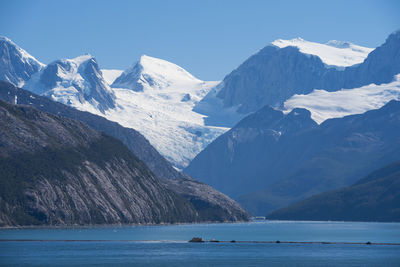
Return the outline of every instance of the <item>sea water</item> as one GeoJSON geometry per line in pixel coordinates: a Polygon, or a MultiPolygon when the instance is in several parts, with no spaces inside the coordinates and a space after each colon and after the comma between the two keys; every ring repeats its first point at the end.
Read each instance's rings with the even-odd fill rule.
{"type": "Polygon", "coordinates": [[[68,228],[0,229],[0,266],[103,266],[248,266],[400,266],[400,245],[366,245],[367,242],[378,243],[400,243],[400,223],[327,222],[261,221],[263,222],[239,223],[171,225],[157,226],[84,227],[68,228]],[[206,240],[214,239],[222,241],[278,241],[282,243],[187,243],[193,237],[201,237],[206,240]],[[309,244],[293,243],[289,244],[284,241],[309,242],[345,242],[365,244],[329,244],[313,243],[309,244]]]}

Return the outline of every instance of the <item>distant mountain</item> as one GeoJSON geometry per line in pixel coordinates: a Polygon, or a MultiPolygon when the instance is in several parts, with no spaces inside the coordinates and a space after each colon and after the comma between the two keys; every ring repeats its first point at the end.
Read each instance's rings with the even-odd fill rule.
{"type": "Polygon", "coordinates": [[[41,63],[32,56],[25,51],[14,43],[9,39],[5,37],[0,37],[0,80],[3,80],[12,83],[17,86],[22,86],[25,82],[31,78],[31,76],[41,70],[45,65],[41,63]]]}
{"type": "Polygon", "coordinates": [[[306,54],[311,55],[318,56],[327,67],[337,68],[341,68],[351,66],[357,64],[362,63],[364,60],[373,49],[360,46],[348,42],[333,40],[330,41],[325,44],[316,43],[307,41],[301,38],[297,38],[290,40],[285,40],[279,39],[272,42],[272,45],[282,48],[290,46],[298,48],[300,52],[306,54]]]}
{"type": "MultiPolygon", "coordinates": [[[[228,123],[222,118],[218,118],[220,128],[206,123],[207,116],[218,114],[221,109],[215,109],[206,115],[193,109],[196,105],[218,82],[209,82],[198,79],[182,68],[170,62],[144,55],[138,61],[122,73],[111,85],[116,95],[116,102],[118,107],[106,113],[106,117],[127,127],[131,127],[140,131],[162,155],[176,167],[180,169],[184,168],[194,156],[219,135],[227,130],[228,123]]],[[[234,117],[236,112],[227,112],[234,117]]]]}
{"type": "Polygon", "coordinates": [[[295,153],[297,147],[289,145],[282,150],[282,143],[290,142],[292,137],[306,130],[316,128],[317,124],[311,119],[309,111],[302,109],[295,109],[287,115],[283,114],[281,111],[275,110],[267,106],[251,115],[246,117],[230,130],[219,137],[200,153],[195,157],[188,167],[183,171],[198,180],[204,182],[213,186],[219,190],[235,198],[245,193],[259,190],[279,179],[280,174],[290,172],[290,168],[284,164],[296,157],[288,153],[295,153]]]}
{"type": "Polygon", "coordinates": [[[204,82],[196,78],[188,72],[179,66],[164,60],[152,57],[143,54],[138,62],[137,62],[131,67],[126,70],[117,78],[115,80],[111,86],[115,88],[121,88],[130,89],[134,91],[142,91],[148,89],[165,90],[169,87],[176,88],[174,87],[193,86],[193,84],[203,83],[204,82]]]}
{"type": "Polygon", "coordinates": [[[373,172],[369,175],[350,186],[316,195],[304,200],[273,212],[266,217],[269,219],[292,220],[314,220],[357,221],[373,221],[400,222],[400,162],[398,161],[373,172]]]}
{"type": "Polygon", "coordinates": [[[27,225],[68,225],[134,223],[189,222],[197,221],[197,213],[190,203],[164,187],[145,165],[128,150],[120,141],[100,133],[80,122],[42,112],[30,107],[12,105],[0,100],[0,177],[0,226],[27,225]]]}
{"type": "Polygon", "coordinates": [[[144,161],[151,170],[160,180],[160,181],[172,191],[177,193],[183,198],[191,202],[197,212],[199,221],[225,221],[248,220],[247,213],[236,203],[226,196],[215,190],[209,186],[198,182],[183,174],[175,170],[151,145],[140,133],[132,129],[123,127],[102,117],[86,112],[80,111],[68,106],[53,101],[47,98],[36,95],[28,91],[18,88],[6,82],[0,82],[0,98],[10,103],[17,103],[32,106],[43,111],[77,120],[83,121],[93,128],[112,136],[122,141],[140,160],[144,161]],[[214,212],[205,212],[210,209],[214,212]],[[170,182],[168,180],[175,180],[170,182]]]}
{"type": "Polygon", "coordinates": [[[327,91],[336,91],[343,88],[356,88],[373,83],[377,84],[390,83],[395,75],[400,73],[400,31],[390,34],[385,43],[368,54],[371,49],[353,45],[354,44],[341,45],[329,43],[324,45],[308,42],[301,39],[289,40],[276,40],[273,44],[262,49],[247,60],[230,74],[226,76],[219,86],[217,97],[221,99],[225,107],[237,107],[240,112],[245,113],[253,112],[267,105],[280,108],[284,102],[295,94],[309,94],[315,89],[323,89],[327,91]],[[352,63],[361,63],[357,65],[348,66],[352,63]]]}
{"type": "Polygon", "coordinates": [[[39,95],[44,95],[56,101],[69,105],[79,107],[104,113],[107,109],[115,108],[115,95],[103,78],[96,60],[90,55],[86,55],[71,59],[57,60],[49,64],[38,73],[33,76],[23,87],[39,95]]]}
{"type": "Polygon", "coordinates": [[[303,109],[295,109],[287,115],[267,107],[245,118],[229,131],[218,138],[197,156],[184,171],[199,181],[205,182],[238,200],[246,208],[254,214],[265,214],[273,210],[310,196],[314,194],[352,184],[359,178],[380,167],[393,161],[400,159],[400,102],[391,101],[380,109],[369,111],[363,114],[349,116],[339,119],[329,119],[318,126],[310,117],[310,112],[303,109]]]}

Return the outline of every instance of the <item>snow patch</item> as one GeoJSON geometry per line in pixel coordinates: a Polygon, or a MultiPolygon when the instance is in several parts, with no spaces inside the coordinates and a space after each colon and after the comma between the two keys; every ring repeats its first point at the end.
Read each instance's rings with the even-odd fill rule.
{"type": "Polygon", "coordinates": [[[111,69],[101,69],[102,74],[105,81],[110,85],[115,81],[115,79],[119,77],[123,72],[123,70],[111,69]]]}
{"type": "Polygon", "coordinates": [[[271,43],[280,48],[291,46],[297,47],[302,53],[307,54],[318,56],[325,64],[333,66],[345,67],[350,66],[357,64],[362,63],[364,60],[373,49],[356,45],[349,42],[330,40],[327,44],[323,44],[312,42],[307,41],[301,38],[294,38],[296,39],[286,40],[278,39],[271,43]]]}
{"type": "Polygon", "coordinates": [[[392,83],[378,85],[372,84],[358,88],[350,89],[342,89],[338,91],[332,92],[317,89],[306,95],[294,95],[284,103],[284,112],[288,113],[295,108],[304,108],[310,111],[312,119],[316,121],[319,124],[328,119],[333,118],[340,118],[348,115],[357,114],[361,114],[369,110],[379,109],[391,100],[400,100],[400,74],[398,74],[392,83]]]}

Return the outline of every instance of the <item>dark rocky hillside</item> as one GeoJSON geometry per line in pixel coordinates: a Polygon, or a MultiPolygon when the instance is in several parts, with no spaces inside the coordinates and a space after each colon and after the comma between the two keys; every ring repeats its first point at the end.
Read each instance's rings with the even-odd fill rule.
{"type": "Polygon", "coordinates": [[[276,211],[267,216],[268,219],[299,220],[325,220],[348,221],[367,221],[400,222],[400,162],[398,161],[372,173],[349,187],[345,187],[340,189],[319,194],[302,201],[276,211]]]}
{"type": "Polygon", "coordinates": [[[400,101],[391,101],[380,109],[369,111],[363,114],[328,120],[319,125],[312,121],[309,112],[303,109],[296,109],[286,115],[281,112],[267,107],[245,118],[229,131],[218,138],[199,154],[184,171],[194,178],[206,183],[236,199],[247,209],[254,214],[264,214],[319,193],[353,184],[356,180],[374,170],[396,160],[400,159],[400,101]]]}
{"type": "Polygon", "coordinates": [[[62,225],[85,224],[142,223],[155,223],[192,222],[198,219],[197,213],[191,204],[164,187],[148,168],[125,147],[120,141],[100,133],[80,122],[42,112],[31,107],[11,105],[1,100],[0,105],[0,211],[0,225],[62,225]]]}
{"type": "Polygon", "coordinates": [[[18,88],[11,84],[0,80],[0,98],[10,103],[16,103],[32,106],[42,111],[81,121],[85,123],[94,129],[103,132],[120,140],[137,156],[143,161],[144,161],[157,177],[161,178],[172,179],[182,177],[182,175],[178,172],[159,154],[157,150],[153,148],[146,138],[138,132],[133,129],[123,127],[116,122],[112,122],[100,116],[87,112],[81,111],[57,102],[53,101],[46,97],[40,96],[24,89],[18,88]]]}

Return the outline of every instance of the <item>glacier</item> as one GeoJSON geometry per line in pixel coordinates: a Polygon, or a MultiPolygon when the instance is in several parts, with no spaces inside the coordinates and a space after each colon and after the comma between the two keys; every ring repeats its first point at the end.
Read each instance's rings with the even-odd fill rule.
{"type": "Polygon", "coordinates": [[[380,108],[390,101],[393,100],[400,100],[400,76],[399,74],[394,77],[394,82],[379,85],[373,84],[368,85],[357,88],[347,89],[342,89],[337,91],[331,92],[324,90],[316,89],[309,94],[303,95],[297,94],[285,101],[283,111],[287,114],[295,108],[305,108],[311,112],[311,118],[319,124],[328,119],[333,118],[340,118],[348,115],[357,114],[361,114],[367,111],[380,108]]]}

